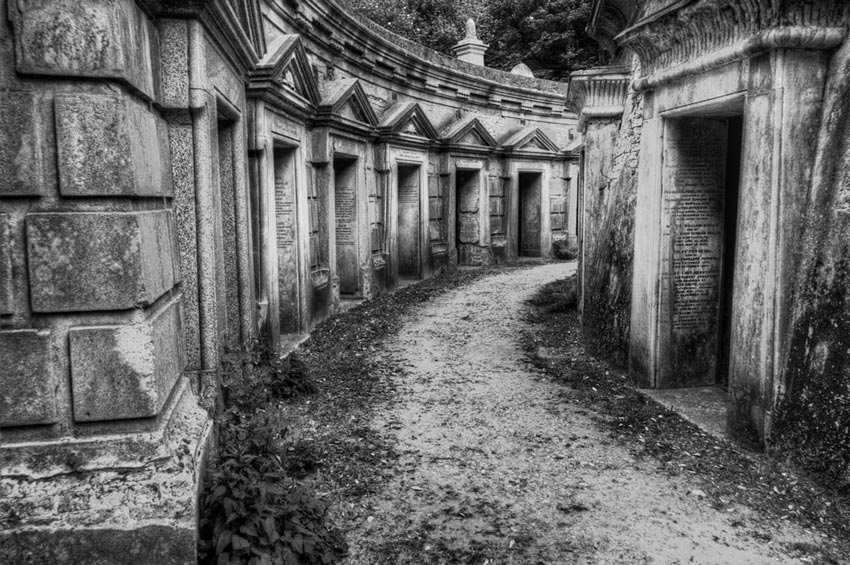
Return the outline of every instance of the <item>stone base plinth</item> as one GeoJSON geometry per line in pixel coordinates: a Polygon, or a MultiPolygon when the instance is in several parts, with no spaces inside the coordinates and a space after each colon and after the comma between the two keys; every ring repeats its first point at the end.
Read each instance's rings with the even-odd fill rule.
{"type": "Polygon", "coordinates": [[[176,389],[173,404],[164,416],[163,426],[155,433],[116,436],[86,441],[8,446],[0,450],[0,521],[0,563],[9,564],[149,565],[196,564],[197,511],[203,465],[211,428],[208,414],[198,406],[195,396],[184,380],[176,389]],[[44,456],[44,466],[33,465],[44,456]],[[133,443],[132,449],[127,449],[127,441],[133,443]]]}

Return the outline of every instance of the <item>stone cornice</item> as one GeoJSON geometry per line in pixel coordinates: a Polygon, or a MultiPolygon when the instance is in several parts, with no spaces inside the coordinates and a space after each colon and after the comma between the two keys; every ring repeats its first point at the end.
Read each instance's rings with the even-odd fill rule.
{"type": "Polygon", "coordinates": [[[633,86],[637,90],[647,90],[673,82],[681,78],[715,68],[764,52],[780,48],[803,49],[835,49],[845,40],[846,30],[840,27],[816,28],[794,26],[769,29],[755,34],[732,45],[722,48],[679,65],[659,71],[651,75],[645,75],[635,80],[633,86]]]}
{"type": "Polygon", "coordinates": [[[638,55],[644,75],[635,82],[635,88],[646,89],[767,51],[780,48],[835,49],[845,39],[849,4],[843,0],[817,0],[810,2],[778,2],[774,0],[680,0],[650,14],[645,14],[633,25],[615,37],[619,46],[630,49],[638,55]]]}
{"type": "Polygon", "coordinates": [[[221,47],[231,63],[241,70],[251,69],[265,53],[265,39],[262,32],[261,14],[257,0],[137,0],[148,11],[158,17],[181,18],[198,18],[221,47]],[[233,2],[243,2],[241,9],[245,10],[249,21],[243,22],[239,16],[233,2]]]}
{"type": "Polygon", "coordinates": [[[631,77],[630,70],[624,67],[604,67],[575,72],[571,76],[570,90],[568,99],[569,108],[579,116],[579,130],[583,129],[587,121],[591,119],[617,119],[622,115],[631,77]]]}
{"type": "Polygon", "coordinates": [[[559,117],[563,115],[568,84],[522,77],[498,70],[462,62],[412,43],[386,30],[347,12],[333,0],[295,0],[295,8],[281,0],[268,0],[267,5],[276,15],[296,28],[312,43],[312,47],[320,58],[337,61],[341,59],[348,65],[357,68],[358,76],[379,78],[438,97],[485,106],[498,106],[528,113],[559,117]]]}

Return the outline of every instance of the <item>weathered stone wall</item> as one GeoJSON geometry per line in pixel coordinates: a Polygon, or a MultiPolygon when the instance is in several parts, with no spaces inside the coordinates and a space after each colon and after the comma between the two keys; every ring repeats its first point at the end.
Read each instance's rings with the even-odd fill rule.
{"type": "MultiPolygon", "coordinates": [[[[729,387],[729,431],[752,445],[768,444],[836,480],[847,481],[847,441],[848,395],[845,299],[846,228],[844,199],[848,115],[841,102],[848,93],[846,32],[850,7],[836,0],[803,3],[747,3],[698,1],[663,9],[653,2],[634,2],[626,21],[612,17],[608,0],[599,0],[591,26],[615,61],[632,51],[641,63],[631,70],[630,86],[643,95],[628,102],[624,121],[639,127],[617,127],[605,120],[615,108],[596,108],[590,85],[570,96],[587,129],[585,140],[581,283],[586,334],[598,343],[615,336],[606,348],[628,353],[630,372],[642,386],[696,386],[707,382],[729,387]],[[679,217],[674,210],[682,198],[681,185],[702,197],[679,217]],[[689,372],[696,364],[688,351],[699,352],[705,373],[715,373],[715,379],[689,372]],[[677,307],[700,302],[697,315],[676,318],[677,307]],[[675,341],[677,318],[694,343],[675,341]],[[627,320],[614,300],[632,304],[627,320]],[[606,194],[611,186],[625,188],[619,193],[606,194]],[[634,244],[634,257],[628,256],[628,239],[634,244]],[[721,154],[726,154],[725,175],[721,169],[721,154]],[[715,136],[703,135],[710,124],[715,136]],[[700,150],[713,156],[701,159],[700,150]]],[[[574,75],[573,84],[602,84],[603,69],[574,75]]]]}
{"type": "Polygon", "coordinates": [[[497,247],[503,260],[512,259],[503,221],[494,244],[492,216],[517,209],[516,165],[540,172],[541,254],[549,255],[551,218],[575,216],[564,209],[569,144],[575,136],[576,117],[565,109],[566,85],[518,77],[446,59],[396,39],[348,15],[332,0],[168,2],[141,0],[26,2],[0,1],[0,197],[0,421],[0,563],[194,563],[197,494],[210,431],[222,352],[248,345],[261,330],[279,347],[284,333],[306,333],[339,304],[341,280],[337,254],[355,247],[351,276],[358,299],[395,287],[398,279],[398,167],[417,165],[420,221],[407,235],[418,244],[417,274],[421,279],[457,262],[455,169],[464,158],[480,163],[474,264],[490,262],[497,247]],[[341,201],[353,198],[352,223],[337,222],[337,190],[341,201]],[[336,162],[356,162],[350,180],[337,179],[336,162]],[[277,175],[277,156],[290,157],[286,175],[277,175]]]}
{"type": "Polygon", "coordinates": [[[617,365],[626,368],[628,361],[633,262],[634,248],[635,201],[643,116],[643,96],[630,89],[625,100],[623,115],[619,121],[605,120],[589,120],[584,134],[585,144],[585,165],[582,221],[586,227],[583,232],[582,274],[582,324],[584,339],[589,351],[609,359],[617,365]]]}
{"type": "Polygon", "coordinates": [[[796,275],[794,312],[787,336],[788,347],[782,360],[782,384],[778,389],[777,409],[768,443],[775,453],[790,458],[830,483],[845,488],[850,482],[850,436],[847,431],[850,420],[850,286],[850,223],[848,219],[848,180],[850,173],[850,113],[846,101],[850,88],[850,44],[846,43],[831,59],[817,147],[811,191],[805,210],[801,265],[796,275]]]}
{"type": "Polygon", "coordinates": [[[197,392],[213,392],[218,356],[225,346],[240,346],[254,335],[250,249],[247,242],[243,73],[256,54],[243,34],[224,39],[201,8],[181,8],[175,15],[143,2],[10,2],[0,1],[0,197],[0,357],[6,367],[0,374],[0,561],[4,563],[194,563],[198,480],[210,430],[209,416],[199,405],[197,392]]]}

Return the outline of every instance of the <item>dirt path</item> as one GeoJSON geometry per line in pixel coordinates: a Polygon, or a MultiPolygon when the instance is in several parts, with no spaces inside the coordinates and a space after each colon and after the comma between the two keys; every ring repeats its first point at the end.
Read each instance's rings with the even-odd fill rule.
{"type": "Polygon", "coordinates": [[[674,563],[724,564],[810,563],[790,557],[794,544],[818,544],[817,536],[798,529],[767,526],[740,506],[717,512],[684,477],[670,477],[657,471],[652,460],[638,460],[599,430],[585,410],[560,398],[565,388],[543,377],[525,360],[519,344],[524,302],[540,286],[569,274],[566,264],[552,264],[497,274],[441,296],[421,306],[387,347],[386,354],[404,366],[407,375],[396,378],[398,395],[370,425],[379,432],[396,436],[400,455],[389,471],[391,477],[380,493],[367,496],[355,524],[345,524],[351,553],[346,563],[362,565],[447,563],[494,564],[674,563]]]}

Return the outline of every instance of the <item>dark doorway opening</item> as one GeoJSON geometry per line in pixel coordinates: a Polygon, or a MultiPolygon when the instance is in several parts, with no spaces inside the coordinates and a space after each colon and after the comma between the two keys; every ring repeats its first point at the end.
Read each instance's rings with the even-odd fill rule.
{"type": "Polygon", "coordinates": [[[357,239],[356,177],[357,163],[356,159],[336,157],[334,161],[334,191],[335,203],[334,207],[336,234],[335,240],[336,250],[336,262],[340,293],[344,295],[355,296],[360,292],[357,239]]]}
{"type": "Polygon", "coordinates": [[[717,384],[725,387],[728,383],[729,373],[735,259],[737,246],[737,233],[738,207],[740,191],[740,178],[743,144],[743,116],[735,116],[728,119],[727,153],[724,204],[723,241],[722,250],[719,320],[719,340],[717,384]]]}
{"type": "Polygon", "coordinates": [[[518,238],[518,248],[519,256],[532,257],[539,257],[541,253],[541,200],[542,172],[520,172],[518,177],[519,199],[518,238]]]}
{"type": "Polygon", "coordinates": [[[420,196],[421,192],[420,181],[420,165],[398,165],[397,205],[398,210],[397,223],[397,249],[398,273],[400,278],[407,278],[418,279],[420,275],[420,196]]]}
{"type": "Polygon", "coordinates": [[[661,388],[700,387],[723,385],[728,381],[732,327],[733,293],[743,128],[743,121],[739,113],[731,113],[723,115],[669,119],[665,124],[664,143],[661,261],[659,308],[659,357],[655,386],[661,388]]]}
{"type": "Polygon", "coordinates": [[[456,193],[456,246],[459,265],[469,265],[474,263],[474,246],[479,243],[480,233],[478,222],[479,202],[479,179],[480,175],[478,170],[467,170],[457,169],[455,183],[456,193]]]}

